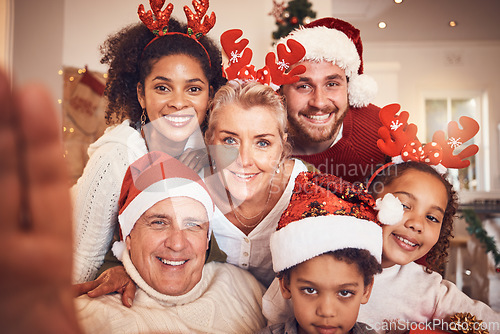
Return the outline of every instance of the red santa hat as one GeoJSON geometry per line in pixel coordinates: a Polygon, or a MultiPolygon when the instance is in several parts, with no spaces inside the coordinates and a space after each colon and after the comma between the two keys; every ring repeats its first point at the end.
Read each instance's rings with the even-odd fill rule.
{"type": "Polygon", "coordinates": [[[188,197],[197,200],[205,207],[209,220],[212,218],[215,209],[213,201],[205,184],[197,173],[176,159],[163,152],[153,151],[136,160],[127,170],[123,181],[119,201],[119,214],[118,218],[120,229],[120,240],[114,243],[112,249],[115,256],[120,260],[125,249],[124,239],[129,235],[138,219],[151,207],[162,200],[173,197],[188,197]]]}
{"type": "Polygon", "coordinates": [[[380,263],[382,252],[382,231],[381,224],[392,225],[402,220],[403,208],[398,199],[389,193],[382,199],[375,200],[365,189],[362,184],[352,184],[333,175],[308,172],[302,172],[297,176],[293,195],[289,205],[280,218],[277,229],[271,236],[270,243],[274,272],[280,272],[324,253],[346,248],[367,249],[380,263]]]}
{"type": "Polygon", "coordinates": [[[363,49],[359,30],[347,22],[339,19],[327,17],[316,20],[293,31],[285,37],[281,39],[278,43],[285,43],[288,39],[293,39],[300,43],[306,50],[306,54],[302,60],[319,61],[329,61],[335,64],[344,70],[349,79],[348,86],[349,101],[350,105],[357,108],[367,106],[377,94],[377,84],[373,78],[363,73],[363,64],[362,53],[363,49]]]}

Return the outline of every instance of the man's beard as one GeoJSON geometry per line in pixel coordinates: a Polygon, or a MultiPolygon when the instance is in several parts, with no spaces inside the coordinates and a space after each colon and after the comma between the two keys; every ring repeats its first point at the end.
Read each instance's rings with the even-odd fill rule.
{"type": "Polygon", "coordinates": [[[299,146],[304,146],[308,143],[321,143],[330,140],[332,140],[335,133],[340,127],[347,113],[347,111],[338,110],[333,113],[342,113],[341,118],[335,122],[333,122],[327,126],[321,127],[316,126],[303,123],[294,118],[288,117],[288,126],[290,135],[296,143],[300,143],[299,146]]]}

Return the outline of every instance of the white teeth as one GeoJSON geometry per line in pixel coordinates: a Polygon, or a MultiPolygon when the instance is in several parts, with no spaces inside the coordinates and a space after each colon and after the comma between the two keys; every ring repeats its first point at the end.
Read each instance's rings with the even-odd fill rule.
{"type": "Polygon", "coordinates": [[[408,245],[413,246],[411,247],[415,247],[418,244],[413,243],[408,240],[401,237],[397,235],[395,235],[397,239],[408,245]]]}
{"type": "Polygon", "coordinates": [[[163,116],[169,121],[175,123],[184,123],[190,120],[192,118],[190,117],[176,116],[166,115],[168,116],[163,116]]]}
{"type": "Polygon", "coordinates": [[[164,259],[158,257],[159,260],[164,264],[175,266],[179,266],[187,262],[187,260],[181,261],[172,261],[164,259]]]}
{"type": "Polygon", "coordinates": [[[322,121],[328,119],[328,118],[330,115],[331,114],[326,114],[324,115],[306,115],[307,118],[314,120],[322,121]]]}
{"type": "Polygon", "coordinates": [[[257,174],[243,174],[233,173],[238,177],[246,179],[249,179],[257,174]]]}

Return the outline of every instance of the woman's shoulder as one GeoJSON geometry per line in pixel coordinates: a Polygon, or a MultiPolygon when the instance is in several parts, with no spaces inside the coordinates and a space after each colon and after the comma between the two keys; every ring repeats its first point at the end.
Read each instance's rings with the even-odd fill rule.
{"type": "Polygon", "coordinates": [[[143,138],[137,130],[130,126],[130,120],[126,120],[119,124],[108,127],[102,136],[89,146],[88,153],[90,157],[100,150],[101,155],[105,152],[116,150],[127,151],[129,156],[134,160],[146,153],[147,149],[143,138]]]}
{"type": "Polygon", "coordinates": [[[294,169],[295,169],[299,172],[307,172],[305,171],[314,172],[319,172],[319,170],[313,165],[309,163],[304,160],[297,158],[292,158],[291,160],[295,162],[294,169]]]}

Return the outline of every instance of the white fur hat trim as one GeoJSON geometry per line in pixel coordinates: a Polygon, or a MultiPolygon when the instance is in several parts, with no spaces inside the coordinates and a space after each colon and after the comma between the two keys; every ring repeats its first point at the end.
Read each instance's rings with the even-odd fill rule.
{"type": "Polygon", "coordinates": [[[404,209],[402,204],[398,198],[391,193],[386,193],[383,198],[379,198],[376,200],[376,204],[374,208],[379,211],[377,217],[379,221],[383,224],[388,225],[394,225],[398,223],[403,219],[404,209]]]}
{"type": "Polygon", "coordinates": [[[332,62],[341,68],[346,72],[346,76],[350,77],[357,73],[361,63],[360,57],[354,44],[344,33],[338,30],[321,26],[309,28],[301,28],[294,31],[285,37],[279,40],[277,44],[284,43],[290,39],[294,39],[303,45],[306,50],[306,54],[302,60],[321,61],[325,60],[332,62]]]}
{"type": "Polygon", "coordinates": [[[371,77],[365,74],[357,75],[357,74],[350,77],[348,85],[349,104],[356,108],[364,107],[371,103],[376,96],[378,90],[378,86],[375,80],[371,77]]]}
{"type": "Polygon", "coordinates": [[[135,197],[128,205],[118,217],[123,238],[124,240],[128,236],[136,222],[142,215],[146,211],[155,204],[162,200],[173,197],[187,197],[195,199],[203,204],[207,211],[208,218],[211,219],[213,215],[214,209],[213,203],[211,198],[207,191],[198,183],[182,178],[170,178],[161,180],[149,186],[135,197]]]}
{"type": "Polygon", "coordinates": [[[331,215],[327,216],[308,217],[298,221],[291,222],[271,235],[270,245],[273,262],[273,269],[276,273],[282,271],[317,256],[327,252],[347,248],[367,249],[380,263],[382,252],[382,228],[374,222],[357,218],[352,216],[331,215]]]}
{"type": "Polygon", "coordinates": [[[113,243],[112,250],[113,254],[115,255],[118,260],[123,261],[123,255],[126,249],[126,245],[124,241],[116,241],[113,243]]]}

